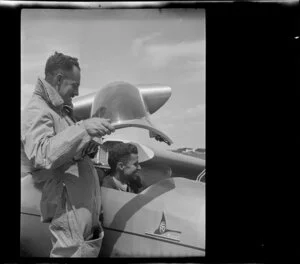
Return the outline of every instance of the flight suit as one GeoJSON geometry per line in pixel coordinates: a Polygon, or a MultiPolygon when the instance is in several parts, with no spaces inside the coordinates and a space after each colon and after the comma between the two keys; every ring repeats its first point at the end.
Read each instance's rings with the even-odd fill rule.
{"type": "Polygon", "coordinates": [[[100,251],[104,233],[99,220],[101,204],[99,179],[92,162],[85,151],[92,139],[86,130],[82,122],[75,122],[65,109],[63,100],[56,90],[46,81],[39,77],[33,96],[23,112],[21,120],[21,171],[22,177],[32,177],[35,183],[43,183],[41,200],[40,205],[42,222],[50,223],[49,227],[52,237],[53,248],[50,254],[51,257],[97,257],[100,251]]]}

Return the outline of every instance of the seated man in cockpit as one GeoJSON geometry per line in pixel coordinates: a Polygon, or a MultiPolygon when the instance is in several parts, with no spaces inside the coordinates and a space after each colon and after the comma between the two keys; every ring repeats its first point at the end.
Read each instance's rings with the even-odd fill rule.
{"type": "Polygon", "coordinates": [[[102,187],[106,187],[127,192],[138,193],[142,187],[141,180],[140,176],[138,174],[141,169],[138,160],[138,151],[136,146],[132,144],[128,143],[123,143],[121,142],[114,145],[108,154],[108,163],[110,167],[110,174],[103,179],[102,187]]]}

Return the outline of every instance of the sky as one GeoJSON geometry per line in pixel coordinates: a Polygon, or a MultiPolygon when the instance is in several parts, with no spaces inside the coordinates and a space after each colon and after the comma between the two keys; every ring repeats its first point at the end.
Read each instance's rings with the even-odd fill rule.
{"type": "Polygon", "coordinates": [[[172,94],[169,100],[155,113],[151,115],[151,120],[157,127],[171,138],[174,142],[171,146],[161,143],[149,138],[149,131],[138,128],[127,128],[118,130],[110,137],[117,138],[124,138],[165,149],[173,149],[182,147],[205,148],[205,58],[206,54],[205,23],[205,10],[197,9],[143,9],[84,10],[23,9],[21,16],[21,110],[25,107],[32,95],[38,77],[44,78],[44,70],[47,59],[57,51],[78,58],[81,69],[81,82],[79,95],[85,95],[97,91],[109,83],[116,81],[125,81],[134,85],[143,84],[161,84],[171,87],[172,94]]]}

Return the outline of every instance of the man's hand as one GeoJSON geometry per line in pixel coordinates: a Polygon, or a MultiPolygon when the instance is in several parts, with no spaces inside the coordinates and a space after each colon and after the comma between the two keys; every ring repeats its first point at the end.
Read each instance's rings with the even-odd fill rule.
{"type": "Polygon", "coordinates": [[[97,142],[93,140],[91,140],[87,147],[85,151],[85,155],[86,153],[90,158],[94,158],[94,157],[98,150],[98,146],[99,146],[101,145],[97,142]]]}
{"type": "Polygon", "coordinates": [[[110,124],[110,120],[108,119],[94,117],[83,121],[83,123],[88,133],[91,137],[101,137],[107,134],[109,135],[110,133],[115,131],[115,128],[110,124]]]}
{"type": "Polygon", "coordinates": [[[152,131],[149,131],[149,134],[150,138],[154,138],[152,137],[156,138],[154,139],[160,142],[164,142],[169,145],[170,145],[170,142],[169,142],[163,138],[163,137],[152,131]]]}

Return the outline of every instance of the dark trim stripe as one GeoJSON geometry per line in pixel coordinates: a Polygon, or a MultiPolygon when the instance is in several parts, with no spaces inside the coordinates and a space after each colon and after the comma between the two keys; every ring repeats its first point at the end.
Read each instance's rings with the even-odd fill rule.
{"type": "Polygon", "coordinates": [[[112,228],[105,227],[103,226],[104,229],[110,230],[122,233],[130,234],[131,235],[138,236],[142,237],[156,240],[163,241],[167,243],[169,243],[194,249],[204,251],[205,253],[205,249],[193,246],[180,243],[181,242],[170,241],[163,238],[155,237],[147,235],[144,235],[127,231],[121,230],[116,229],[112,228]]]}
{"type": "Polygon", "coordinates": [[[30,213],[21,212],[21,214],[29,215],[34,216],[41,217],[41,215],[30,213]]]}
{"type": "MultiPolygon", "coordinates": [[[[142,237],[156,240],[163,241],[167,243],[169,243],[194,249],[204,251],[205,253],[205,249],[189,245],[183,244],[179,242],[171,241],[163,238],[156,237],[149,235],[144,235],[127,231],[115,229],[113,228],[104,227],[103,225],[103,229],[105,229],[122,233],[130,234],[131,235],[138,236],[142,237]]],[[[40,217],[42,216],[37,214],[27,213],[21,212],[21,214],[29,215],[34,216],[40,217]]]]}

